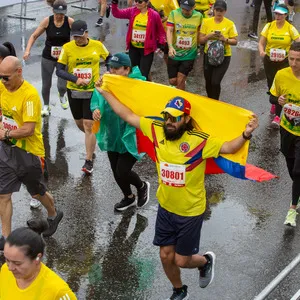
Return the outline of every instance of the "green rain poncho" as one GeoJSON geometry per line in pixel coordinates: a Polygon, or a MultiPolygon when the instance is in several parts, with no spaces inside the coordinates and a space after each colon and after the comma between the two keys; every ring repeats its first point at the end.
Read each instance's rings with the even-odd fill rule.
{"type": "MultiPolygon", "coordinates": [[[[136,132],[136,128],[130,125],[123,120],[116,114],[114,112],[108,103],[102,95],[95,89],[92,96],[91,101],[90,108],[93,113],[95,109],[99,109],[101,113],[100,128],[96,135],[97,142],[99,147],[102,151],[111,151],[121,153],[129,152],[132,155],[138,160],[139,160],[143,157],[144,153],[138,153],[137,148],[136,132]]],[[[141,73],[137,66],[132,68],[132,72],[127,76],[132,79],[147,80],[141,73]]]]}

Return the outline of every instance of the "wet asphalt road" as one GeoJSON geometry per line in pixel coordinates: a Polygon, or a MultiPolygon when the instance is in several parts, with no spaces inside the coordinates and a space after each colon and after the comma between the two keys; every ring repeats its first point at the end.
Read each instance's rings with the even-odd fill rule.
{"type": "MultiPolygon", "coordinates": [[[[146,209],[130,210],[122,214],[113,213],[113,205],[121,199],[122,195],[113,179],[106,154],[97,150],[93,176],[83,177],[80,170],[84,160],[84,138],[75,125],[69,110],[63,111],[58,104],[55,75],[50,99],[55,103],[51,116],[44,120],[44,139],[49,168],[49,189],[54,196],[58,207],[64,211],[65,216],[56,234],[47,240],[45,262],[67,281],[79,299],[128,300],[155,300],[167,298],[171,293],[171,287],[162,270],[157,248],[152,245],[157,204],[155,193],[157,186],[157,178],[154,164],[147,157],[134,167],[141,177],[151,182],[151,199],[146,209]]],[[[215,280],[206,290],[200,290],[197,281],[198,272],[192,270],[182,270],[183,283],[189,286],[190,299],[197,300],[245,300],[252,299],[298,254],[300,247],[300,231],[283,225],[291,197],[291,183],[283,157],[279,151],[279,133],[269,128],[270,123],[266,81],[261,61],[256,50],[257,44],[249,41],[247,37],[253,9],[245,5],[244,1],[228,0],[229,9],[227,16],[235,21],[240,37],[240,45],[234,48],[230,67],[223,81],[221,100],[253,110],[260,117],[260,126],[251,142],[248,162],[252,163],[278,175],[279,179],[263,183],[256,183],[234,179],[226,175],[209,175],[206,181],[209,205],[202,231],[200,251],[213,250],[217,256],[215,280]]],[[[51,13],[42,1],[28,6],[28,16],[37,17],[37,21],[22,21],[5,17],[9,13],[18,12],[19,6],[0,9],[0,43],[8,40],[14,43],[21,58],[27,40],[42,18],[51,13]]],[[[116,20],[111,16],[100,29],[94,27],[98,13],[70,8],[68,15],[88,21],[91,37],[102,40],[112,53],[123,50],[125,45],[126,21],[116,20]]],[[[44,209],[30,210],[28,193],[23,189],[13,196],[14,209],[13,228],[24,225],[27,219],[45,214],[44,209]]],[[[45,37],[40,37],[33,48],[30,59],[24,69],[24,77],[41,91],[40,61],[45,37]]],[[[266,299],[289,299],[299,290],[300,266],[266,299]]],[[[205,95],[202,60],[199,56],[187,85],[188,91],[205,95]]],[[[166,68],[161,58],[156,57],[152,70],[153,81],[167,83],[166,68]]],[[[86,6],[97,7],[97,0],[89,0],[86,6]]],[[[299,28],[300,17],[296,15],[294,24],[299,28]]]]}

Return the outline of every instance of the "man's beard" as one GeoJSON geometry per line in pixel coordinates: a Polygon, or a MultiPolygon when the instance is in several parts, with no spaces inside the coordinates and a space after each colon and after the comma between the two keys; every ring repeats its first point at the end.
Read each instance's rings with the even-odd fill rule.
{"type": "Polygon", "coordinates": [[[187,128],[187,124],[185,123],[181,125],[175,130],[170,131],[169,132],[168,127],[176,128],[174,126],[170,125],[168,125],[167,127],[166,122],[163,127],[166,140],[173,141],[180,139],[185,132],[187,128]]]}

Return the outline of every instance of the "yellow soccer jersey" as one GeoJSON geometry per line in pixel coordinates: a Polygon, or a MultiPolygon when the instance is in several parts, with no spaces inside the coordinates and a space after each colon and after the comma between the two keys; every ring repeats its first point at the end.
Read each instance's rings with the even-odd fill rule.
{"type": "Polygon", "coordinates": [[[163,122],[157,121],[143,117],[140,122],[140,126],[143,133],[146,136],[154,143],[157,160],[156,164],[159,181],[159,187],[157,193],[157,197],[160,204],[164,209],[181,216],[195,216],[200,215],[205,211],[206,205],[206,194],[204,182],[205,176],[206,159],[210,157],[218,157],[223,141],[219,139],[210,137],[208,134],[195,130],[185,132],[179,140],[173,141],[166,141],[163,129],[163,122]]]}
{"type": "Polygon", "coordinates": [[[277,72],[274,79],[273,84],[270,90],[271,94],[277,97],[284,95],[287,99],[285,106],[283,108],[283,113],[282,113],[280,126],[281,126],[288,131],[296,136],[300,136],[300,114],[299,116],[300,108],[300,81],[293,73],[291,68],[287,67],[277,72]],[[290,104],[296,105],[292,110],[290,104]],[[298,121],[299,125],[295,125],[295,121],[298,121]]]}
{"type": "MultiPolygon", "coordinates": [[[[233,38],[238,36],[238,33],[235,24],[230,20],[226,18],[223,19],[221,23],[215,23],[215,21],[213,17],[211,18],[204,18],[202,24],[200,31],[201,33],[206,35],[211,33],[215,31],[221,31],[221,34],[226,38],[233,38]]],[[[225,43],[224,48],[224,55],[227,56],[232,56],[231,47],[229,44],[225,43]]],[[[215,40],[208,40],[205,45],[204,51],[206,54],[209,46],[209,45],[215,40]]]]}
{"type": "Polygon", "coordinates": [[[11,142],[20,148],[37,156],[44,157],[45,155],[42,133],[41,132],[41,102],[37,90],[30,84],[26,81],[24,81],[20,88],[16,91],[10,93],[5,87],[0,95],[0,107],[2,111],[2,120],[3,128],[6,129],[13,130],[22,127],[24,123],[29,122],[35,123],[34,135],[20,139],[11,139],[11,142]]]}
{"type": "Polygon", "coordinates": [[[283,59],[287,56],[288,52],[293,41],[300,37],[299,33],[295,27],[289,23],[290,22],[285,21],[284,26],[280,29],[277,28],[276,21],[266,24],[262,30],[261,35],[265,37],[267,41],[265,52],[271,58],[276,56],[276,53],[281,53],[282,51],[278,51],[278,49],[283,50],[283,59]]]}
{"type": "Polygon", "coordinates": [[[17,284],[14,276],[11,271],[10,272],[6,263],[1,267],[0,280],[0,299],[3,300],[76,300],[77,298],[75,294],[71,290],[67,284],[59,276],[46,266],[42,263],[40,272],[36,278],[31,284],[30,286],[24,289],[20,289],[17,284]]]}
{"type": "Polygon", "coordinates": [[[144,48],[144,46],[146,35],[146,29],[148,21],[148,12],[144,13],[146,14],[139,13],[135,18],[133,23],[132,34],[131,42],[132,46],[139,48],[144,48]]]}
{"type": "Polygon", "coordinates": [[[94,91],[94,83],[99,79],[100,73],[100,58],[105,60],[109,54],[109,53],[105,46],[99,41],[89,39],[89,44],[83,47],[77,46],[74,40],[64,44],[61,53],[59,57],[58,62],[63,64],[67,66],[68,72],[80,78],[86,79],[90,83],[86,86],[77,86],[75,83],[68,81],[67,86],[68,90],[69,89],[81,91],[94,91]]]}
{"type": "Polygon", "coordinates": [[[211,4],[212,6],[215,2],[215,0],[196,0],[195,3],[195,8],[196,10],[205,11],[209,9],[211,4]]]}

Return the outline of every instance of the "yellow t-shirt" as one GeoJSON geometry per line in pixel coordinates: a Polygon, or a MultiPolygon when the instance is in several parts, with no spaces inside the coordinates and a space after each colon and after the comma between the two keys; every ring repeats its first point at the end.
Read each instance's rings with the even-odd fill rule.
{"type": "Polygon", "coordinates": [[[267,40],[266,48],[265,50],[266,54],[270,57],[270,56],[275,54],[275,51],[270,49],[281,49],[285,51],[285,58],[287,55],[289,50],[292,43],[292,41],[296,40],[300,35],[297,29],[292,25],[289,22],[285,21],[284,26],[280,29],[277,28],[276,21],[273,21],[273,22],[266,24],[263,29],[261,33],[261,35],[265,37],[267,40]]]}
{"type": "Polygon", "coordinates": [[[196,10],[205,11],[209,9],[211,5],[213,5],[215,2],[215,0],[196,0],[195,3],[195,8],[196,10]]]}
{"type": "Polygon", "coordinates": [[[175,141],[166,141],[163,128],[163,122],[157,121],[147,118],[141,117],[140,126],[143,133],[146,136],[154,143],[157,160],[156,164],[159,180],[159,187],[157,193],[157,197],[161,207],[171,212],[181,216],[195,216],[200,215],[205,211],[206,205],[206,194],[204,182],[205,175],[206,159],[210,157],[218,157],[223,141],[217,138],[210,137],[208,134],[195,130],[191,131],[186,131],[180,139],[175,141]]]}
{"type": "Polygon", "coordinates": [[[300,136],[300,125],[295,127],[293,123],[289,122],[288,118],[290,118],[286,116],[286,113],[290,114],[292,118],[297,117],[300,124],[300,119],[299,112],[295,111],[294,115],[291,111],[285,111],[289,109],[288,104],[293,104],[300,108],[300,80],[295,77],[291,68],[287,67],[277,72],[274,79],[273,84],[270,90],[271,94],[278,97],[285,94],[287,99],[286,104],[283,108],[283,112],[281,118],[280,126],[281,126],[288,131],[296,136],[300,136]]]}
{"type": "MultiPolygon", "coordinates": [[[[215,21],[214,17],[210,18],[204,18],[200,29],[200,33],[207,35],[215,31],[221,31],[221,34],[226,38],[233,38],[238,36],[238,33],[235,24],[230,20],[226,18],[223,19],[221,23],[217,24],[215,21]]],[[[226,44],[225,42],[224,49],[224,55],[227,56],[231,56],[232,54],[230,45],[226,44]]],[[[204,52],[207,53],[208,48],[211,42],[215,41],[213,40],[208,40],[205,45],[204,52]]]]}
{"type": "Polygon", "coordinates": [[[46,266],[42,262],[40,272],[36,278],[31,284],[30,286],[25,289],[20,289],[17,284],[14,276],[11,271],[10,272],[6,263],[1,267],[0,280],[0,299],[3,300],[76,300],[77,298],[75,294],[71,290],[67,284],[59,276],[46,266]]]}
{"type": "Polygon", "coordinates": [[[24,80],[24,82],[18,90],[10,93],[6,88],[2,89],[0,96],[0,107],[2,111],[2,124],[4,129],[14,130],[23,126],[27,122],[34,122],[35,126],[34,135],[20,139],[11,139],[11,142],[20,148],[37,156],[44,157],[45,153],[42,134],[41,131],[41,101],[37,91],[31,84],[24,80]]]}
{"type": "Polygon", "coordinates": [[[77,86],[75,83],[68,81],[67,86],[68,89],[76,90],[81,91],[94,91],[94,83],[99,79],[100,73],[100,67],[99,62],[101,57],[104,61],[109,54],[109,53],[105,46],[99,41],[90,39],[87,45],[83,47],[77,46],[74,40],[64,44],[61,53],[59,57],[58,62],[63,64],[67,66],[68,72],[78,77],[84,79],[89,80],[89,84],[86,86],[77,86]]]}
{"type": "Polygon", "coordinates": [[[131,42],[132,46],[139,48],[144,48],[144,46],[146,35],[146,29],[148,21],[148,10],[145,14],[139,13],[135,18],[133,24],[131,42]]]}

